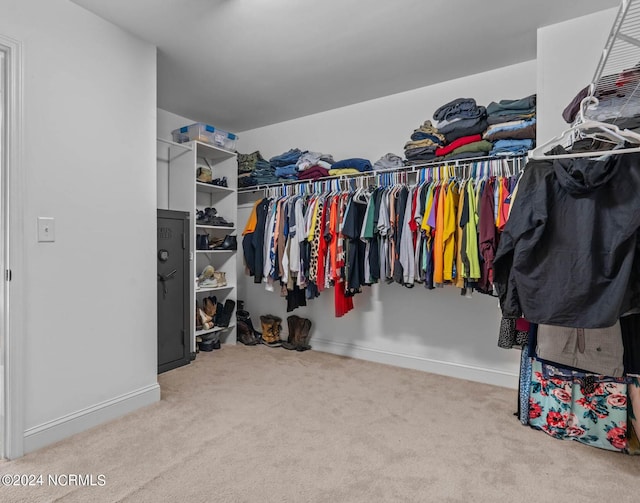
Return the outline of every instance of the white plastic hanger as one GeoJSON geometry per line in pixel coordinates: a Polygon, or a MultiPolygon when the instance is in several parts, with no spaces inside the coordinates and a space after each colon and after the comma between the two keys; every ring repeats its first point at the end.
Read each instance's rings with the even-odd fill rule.
{"type": "Polygon", "coordinates": [[[589,137],[606,141],[619,145],[629,142],[635,144],[640,144],[640,135],[627,129],[621,130],[615,125],[585,118],[584,111],[588,106],[599,104],[596,97],[587,97],[581,101],[579,120],[561,134],[538,146],[529,152],[529,158],[538,160],[543,159],[547,160],[556,159],[601,156],[640,152],[640,147],[617,148],[601,151],[569,153],[565,154],[545,155],[545,152],[558,145],[570,145],[576,138],[589,137]]]}

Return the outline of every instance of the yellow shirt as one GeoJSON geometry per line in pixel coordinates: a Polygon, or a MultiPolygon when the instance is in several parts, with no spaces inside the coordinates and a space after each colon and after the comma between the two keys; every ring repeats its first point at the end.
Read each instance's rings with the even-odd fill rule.
{"type": "Polygon", "coordinates": [[[444,281],[444,219],[446,199],[446,182],[441,185],[438,196],[436,215],[435,244],[434,242],[434,284],[442,284],[444,281]]]}
{"type": "Polygon", "coordinates": [[[447,195],[445,201],[444,212],[443,235],[443,277],[444,281],[453,281],[453,268],[456,245],[456,219],[459,196],[457,185],[455,182],[450,182],[447,188],[447,195]]]}

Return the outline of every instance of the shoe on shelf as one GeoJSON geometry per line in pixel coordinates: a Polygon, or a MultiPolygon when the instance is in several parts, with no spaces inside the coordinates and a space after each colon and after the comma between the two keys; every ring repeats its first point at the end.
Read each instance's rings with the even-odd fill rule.
{"type": "Polygon", "coordinates": [[[202,330],[202,322],[199,313],[200,308],[197,301],[196,300],[195,310],[195,314],[196,330],[202,330]]]}
{"type": "Polygon", "coordinates": [[[226,273],[221,271],[215,271],[214,274],[214,279],[219,287],[222,287],[227,286],[226,277],[226,273]]]}
{"type": "Polygon", "coordinates": [[[237,239],[235,235],[226,235],[222,243],[217,246],[212,247],[215,250],[237,250],[237,239]]]}
{"type": "Polygon", "coordinates": [[[227,286],[225,285],[220,285],[216,279],[214,278],[210,278],[202,280],[198,284],[198,288],[216,288],[222,286],[227,286]]]}
{"type": "Polygon", "coordinates": [[[205,233],[206,234],[197,234],[196,237],[196,249],[199,250],[209,250],[210,246],[209,235],[205,233]]]}
{"type": "Polygon", "coordinates": [[[210,352],[214,350],[215,341],[211,339],[209,340],[204,340],[199,343],[198,344],[199,349],[204,352],[210,352]]]}
{"type": "Polygon", "coordinates": [[[202,308],[198,308],[198,314],[201,324],[202,330],[209,330],[213,328],[214,327],[213,318],[213,317],[207,315],[202,308]]]}
{"type": "Polygon", "coordinates": [[[207,342],[211,341],[212,343],[212,348],[215,349],[219,349],[221,348],[221,344],[220,339],[218,334],[214,332],[215,333],[210,333],[202,335],[201,337],[203,342],[207,342]]]}
{"type": "Polygon", "coordinates": [[[217,216],[217,211],[215,207],[205,207],[204,212],[204,216],[206,221],[208,221],[213,218],[217,216]]]}
{"type": "Polygon", "coordinates": [[[209,224],[209,225],[216,226],[230,227],[234,227],[234,223],[226,221],[223,217],[216,216],[214,217],[213,217],[208,220],[209,224]]]}
{"type": "Polygon", "coordinates": [[[234,225],[233,223],[226,221],[223,217],[219,216],[217,210],[213,207],[208,207],[204,209],[205,220],[207,225],[218,226],[233,227],[234,225]]]}
{"type": "Polygon", "coordinates": [[[196,179],[198,182],[205,183],[212,183],[212,171],[210,167],[206,167],[202,166],[197,168],[197,174],[196,179]]]}
{"type": "Polygon", "coordinates": [[[222,326],[221,324],[223,321],[224,315],[223,317],[224,306],[222,303],[218,302],[216,304],[216,315],[214,319],[214,325],[217,326],[222,326]]]}
{"type": "Polygon", "coordinates": [[[204,211],[195,209],[196,221],[196,223],[199,224],[206,225],[206,215],[204,211]]]}
{"type": "Polygon", "coordinates": [[[203,270],[198,277],[198,280],[201,281],[207,279],[213,278],[215,273],[215,268],[211,265],[207,265],[203,270]]]}
{"type": "Polygon", "coordinates": [[[216,303],[212,302],[210,298],[207,297],[203,299],[203,309],[206,314],[213,319],[215,317],[216,313],[216,303]]]}
{"type": "Polygon", "coordinates": [[[210,182],[211,184],[223,187],[228,187],[227,177],[222,177],[214,179],[210,182]]]}
{"type": "Polygon", "coordinates": [[[227,299],[222,309],[222,312],[215,322],[215,325],[221,327],[228,327],[235,307],[235,301],[231,300],[232,299],[227,299]]]}
{"type": "Polygon", "coordinates": [[[216,249],[216,247],[221,246],[224,242],[225,238],[221,237],[214,237],[210,236],[209,239],[209,249],[216,249]]]}

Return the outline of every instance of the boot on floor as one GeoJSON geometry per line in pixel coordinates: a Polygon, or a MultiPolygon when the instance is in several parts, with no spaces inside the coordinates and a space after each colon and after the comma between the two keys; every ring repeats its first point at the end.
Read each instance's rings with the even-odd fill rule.
{"type": "Polygon", "coordinates": [[[237,318],[237,331],[238,341],[243,344],[251,346],[256,345],[260,343],[259,337],[261,334],[254,329],[250,318],[243,319],[237,318]]]}
{"type": "Polygon", "coordinates": [[[236,316],[237,325],[238,341],[246,345],[255,345],[260,343],[261,332],[258,332],[254,327],[251,318],[250,313],[244,309],[244,301],[238,299],[237,303],[236,316]]]}
{"type": "Polygon", "coordinates": [[[273,315],[263,315],[259,318],[261,319],[262,330],[261,343],[270,347],[280,347],[282,343],[280,338],[281,324],[281,318],[273,315]]]}
{"type": "Polygon", "coordinates": [[[291,315],[287,317],[288,329],[288,336],[287,341],[282,341],[282,347],[288,350],[296,350],[298,343],[298,335],[300,331],[300,322],[301,318],[295,315],[291,315]]]}
{"type": "Polygon", "coordinates": [[[310,339],[311,320],[305,318],[301,318],[300,327],[298,335],[298,341],[296,349],[298,351],[304,351],[312,349],[309,343],[310,339]]]}

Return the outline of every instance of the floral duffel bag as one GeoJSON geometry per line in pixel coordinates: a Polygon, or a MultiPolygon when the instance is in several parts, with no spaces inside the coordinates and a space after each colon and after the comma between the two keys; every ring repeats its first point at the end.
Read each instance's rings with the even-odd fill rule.
{"type": "Polygon", "coordinates": [[[531,386],[529,400],[529,424],[533,427],[539,429],[556,438],[575,440],[592,446],[615,451],[624,451],[627,447],[627,377],[612,377],[580,372],[546,364],[532,358],[531,386]]]}

